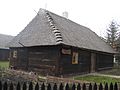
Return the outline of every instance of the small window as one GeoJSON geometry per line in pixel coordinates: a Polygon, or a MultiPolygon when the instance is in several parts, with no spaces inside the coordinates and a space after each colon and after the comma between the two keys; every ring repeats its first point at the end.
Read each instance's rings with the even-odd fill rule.
{"type": "Polygon", "coordinates": [[[72,59],[72,64],[78,64],[78,53],[77,52],[73,52],[72,59]]]}
{"type": "Polygon", "coordinates": [[[13,52],[13,58],[17,58],[17,51],[15,49],[13,52]]]}

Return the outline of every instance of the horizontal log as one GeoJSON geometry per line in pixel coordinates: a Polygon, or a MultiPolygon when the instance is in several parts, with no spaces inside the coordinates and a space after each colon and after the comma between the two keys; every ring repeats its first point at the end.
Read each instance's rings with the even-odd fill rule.
{"type": "Polygon", "coordinates": [[[43,58],[35,58],[31,57],[33,58],[29,58],[29,61],[36,61],[34,60],[39,61],[57,61],[55,59],[51,59],[43,58]]]}
{"type": "Polygon", "coordinates": [[[36,51],[34,52],[29,52],[29,54],[47,54],[43,52],[38,52],[36,51]]]}
{"type": "Polygon", "coordinates": [[[106,67],[102,68],[98,68],[98,70],[103,70],[112,69],[114,67],[106,67]]]}
{"type": "Polygon", "coordinates": [[[55,65],[51,65],[53,66],[49,65],[41,65],[31,64],[33,65],[29,64],[29,67],[33,67],[44,68],[55,68],[55,65]]]}

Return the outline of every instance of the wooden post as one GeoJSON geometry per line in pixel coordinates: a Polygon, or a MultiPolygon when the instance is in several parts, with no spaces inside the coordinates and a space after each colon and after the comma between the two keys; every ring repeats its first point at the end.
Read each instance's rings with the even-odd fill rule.
{"type": "MultiPolygon", "coordinates": [[[[13,90],[13,83],[10,83],[10,85],[9,90],[13,90]]],[[[2,90],[2,89],[1,88],[1,90],[2,90]]]]}
{"type": "Polygon", "coordinates": [[[95,72],[96,68],[96,54],[95,53],[91,53],[91,71],[92,73],[95,72]]]}
{"type": "Polygon", "coordinates": [[[6,81],[3,86],[3,90],[8,90],[8,85],[6,81]]]}
{"type": "Polygon", "coordinates": [[[70,90],[68,82],[65,87],[65,90],[70,90]]]}
{"type": "Polygon", "coordinates": [[[51,84],[49,83],[47,87],[47,90],[53,90],[51,88],[51,84]]]}
{"type": "Polygon", "coordinates": [[[16,90],[20,90],[21,88],[19,81],[16,88],[16,90]]]}
{"type": "Polygon", "coordinates": [[[29,88],[28,90],[33,90],[33,83],[31,82],[30,81],[29,88]]]}
{"type": "Polygon", "coordinates": [[[89,90],[92,90],[92,84],[90,82],[89,86],[89,90]]]}
{"type": "Polygon", "coordinates": [[[62,88],[64,88],[63,84],[61,83],[59,87],[59,90],[65,90],[62,88]]]}
{"type": "Polygon", "coordinates": [[[39,90],[39,85],[38,82],[35,86],[35,90],[39,90]]]}
{"type": "Polygon", "coordinates": [[[23,90],[27,90],[27,86],[25,82],[24,83],[22,89],[23,90]]]}
{"type": "Polygon", "coordinates": [[[3,86],[2,85],[2,81],[0,81],[0,90],[2,90],[3,86]]]}

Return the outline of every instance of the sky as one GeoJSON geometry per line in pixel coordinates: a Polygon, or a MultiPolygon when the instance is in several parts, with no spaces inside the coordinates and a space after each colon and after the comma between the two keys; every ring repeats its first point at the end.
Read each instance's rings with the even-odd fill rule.
{"type": "Polygon", "coordinates": [[[42,8],[46,9],[52,12],[61,16],[64,11],[67,11],[68,13],[68,19],[69,19],[81,25],[85,26],[89,28],[100,36],[104,37],[106,34],[106,30],[108,27],[108,26],[113,19],[119,24],[120,24],[120,0],[0,0],[0,33],[3,34],[11,35],[15,36],[21,32],[26,26],[35,16],[41,7],[42,8]]]}

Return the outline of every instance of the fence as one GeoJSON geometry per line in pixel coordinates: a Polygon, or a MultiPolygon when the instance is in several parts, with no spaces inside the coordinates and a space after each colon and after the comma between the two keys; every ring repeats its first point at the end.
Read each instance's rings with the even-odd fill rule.
{"type": "Polygon", "coordinates": [[[22,83],[24,84],[17,83],[17,85],[15,85],[12,83],[8,84],[7,82],[2,83],[1,81],[0,84],[0,90],[118,90],[118,86],[117,83],[113,84],[111,83],[109,86],[107,82],[105,85],[101,85],[103,84],[101,82],[98,86],[95,82],[95,84],[90,84],[92,83],[88,84],[83,83],[85,84],[71,84],[73,85],[66,83],[68,84],[61,84],[63,83],[59,84],[54,83],[56,84],[49,84],[51,83],[47,84],[43,84],[45,83],[40,84],[36,83],[37,84],[33,84],[31,81],[28,85],[28,83],[22,83]]]}

